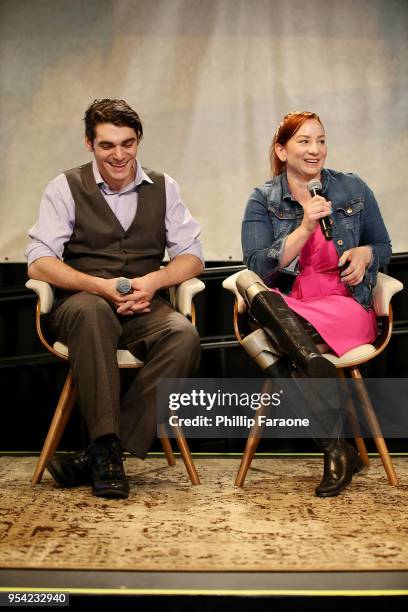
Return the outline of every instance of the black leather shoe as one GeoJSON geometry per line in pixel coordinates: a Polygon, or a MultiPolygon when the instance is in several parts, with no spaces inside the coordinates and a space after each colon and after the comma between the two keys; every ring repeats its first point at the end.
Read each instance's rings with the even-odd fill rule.
{"type": "Polygon", "coordinates": [[[119,440],[114,440],[108,443],[95,442],[90,445],[87,450],[90,457],[90,461],[92,470],[92,493],[96,496],[110,498],[127,498],[129,493],[129,485],[124,471],[122,457],[122,449],[119,440]]]}
{"type": "Polygon", "coordinates": [[[346,441],[341,439],[335,439],[331,440],[318,440],[318,443],[324,451],[324,472],[322,480],[315,491],[316,496],[321,497],[326,497],[337,496],[351,481],[354,474],[361,471],[364,467],[356,449],[346,441]]]}
{"type": "Polygon", "coordinates": [[[74,453],[67,455],[55,455],[47,462],[47,468],[54,480],[62,487],[72,487],[90,484],[91,480],[91,470],[89,458],[86,450],[74,453]]]}

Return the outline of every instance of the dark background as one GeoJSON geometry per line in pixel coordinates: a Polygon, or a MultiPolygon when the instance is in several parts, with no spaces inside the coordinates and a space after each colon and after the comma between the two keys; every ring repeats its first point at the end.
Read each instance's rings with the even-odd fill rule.
{"type": "MultiPolygon", "coordinates": [[[[0,425],[0,451],[40,451],[67,373],[67,364],[60,361],[46,351],[37,337],[35,329],[35,314],[36,296],[25,288],[26,276],[26,264],[0,264],[0,396],[1,400],[0,425]]],[[[200,376],[205,377],[256,377],[261,375],[259,368],[246,354],[236,341],[232,324],[233,296],[222,288],[222,280],[243,266],[240,262],[228,264],[212,262],[201,277],[206,285],[205,291],[196,297],[197,324],[202,341],[202,359],[200,376]]],[[[408,303],[405,290],[393,298],[394,322],[393,336],[387,349],[373,361],[361,368],[363,375],[370,377],[408,377],[408,303]]],[[[83,447],[87,442],[86,432],[76,410],[69,423],[60,445],[60,450],[74,450],[83,447]]],[[[190,447],[192,451],[220,453],[242,451],[244,440],[208,440],[190,440],[190,447]]],[[[264,440],[258,450],[281,451],[316,451],[312,440],[283,440],[264,440]]],[[[408,253],[394,255],[385,272],[399,279],[408,287],[408,253]]],[[[387,441],[391,451],[408,451],[408,439],[396,439],[387,441]]],[[[156,443],[152,450],[161,450],[160,445],[156,443]]],[[[368,450],[374,450],[370,442],[368,450]]]]}

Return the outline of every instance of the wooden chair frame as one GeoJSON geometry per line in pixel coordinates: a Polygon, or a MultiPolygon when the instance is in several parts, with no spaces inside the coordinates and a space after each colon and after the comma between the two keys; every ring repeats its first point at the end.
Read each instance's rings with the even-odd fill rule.
{"type": "MultiPolygon", "coordinates": [[[[56,451],[77,399],[77,393],[73,379],[72,372],[70,368],[68,373],[53,416],[46,438],[31,480],[32,484],[39,484],[41,480],[48,461],[56,451]]],[[[25,285],[36,292],[38,296],[36,311],[36,331],[44,347],[55,356],[64,361],[68,361],[68,356],[49,344],[42,330],[40,317],[51,309],[53,298],[52,287],[42,281],[29,280],[25,285]]],[[[195,309],[192,300],[193,296],[204,289],[204,283],[197,279],[191,279],[181,284],[175,291],[171,291],[170,297],[173,305],[195,325],[195,309]]],[[[182,430],[179,426],[173,426],[174,436],[189,477],[193,485],[200,485],[200,480],[186,440],[182,430]]],[[[118,351],[118,369],[139,369],[143,367],[144,363],[135,358],[127,351],[118,351]],[[121,363],[121,355],[127,352],[126,359],[121,363]]],[[[159,437],[169,466],[174,466],[176,462],[166,430],[163,424],[159,426],[160,433],[159,437]]]]}
{"type": "MultiPolygon", "coordinates": [[[[376,312],[380,311],[378,318],[381,324],[381,331],[374,344],[375,350],[363,358],[343,362],[339,365],[335,363],[336,359],[329,351],[327,346],[320,347],[323,355],[332,357],[338,371],[339,378],[346,379],[348,374],[356,383],[357,393],[377,450],[380,457],[390,485],[398,487],[398,478],[377,418],[362,377],[359,367],[379,355],[387,346],[391,338],[393,325],[393,313],[390,301],[393,294],[403,289],[402,283],[383,274],[379,274],[380,283],[394,281],[394,288],[390,290],[388,295],[383,298],[381,304],[375,304],[376,312]]],[[[250,432],[235,481],[236,486],[243,487],[246,475],[250,467],[261,437],[261,428],[255,424],[250,432]]],[[[365,443],[358,426],[355,409],[352,399],[350,397],[346,407],[351,419],[356,445],[364,466],[368,469],[370,463],[365,443]]],[[[243,300],[235,290],[231,287],[231,283],[226,283],[224,287],[235,293],[236,297],[234,305],[234,328],[237,339],[244,349],[243,341],[244,337],[241,331],[242,319],[247,319],[245,312],[243,300]]],[[[266,388],[269,380],[265,380],[266,388]]]]}

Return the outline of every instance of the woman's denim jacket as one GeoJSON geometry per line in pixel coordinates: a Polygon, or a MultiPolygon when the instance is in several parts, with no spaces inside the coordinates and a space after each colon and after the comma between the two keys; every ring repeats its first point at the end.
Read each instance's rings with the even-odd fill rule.
{"type": "MultiPolygon", "coordinates": [[[[358,246],[369,246],[372,251],[372,258],[361,283],[349,288],[355,299],[366,308],[370,308],[372,301],[372,289],[376,284],[378,268],[387,264],[391,256],[391,243],[376,200],[370,188],[355,174],[346,174],[323,168],[321,177],[323,194],[326,199],[331,201],[333,211],[329,218],[332,228],[333,242],[339,257],[348,249],[358,246]]],[[[242,241],[245,264],[262,277],[268,286],[278,287],[285,293],[289,292],[299,271],[298,256],[286,268],[280,268],[279,264],[287,236],[302,223],[304,209],[292,197],[288,186],[286,174],[283,173],[255,189],[248,202],[245,212],[242,228],[242,241]]]]}

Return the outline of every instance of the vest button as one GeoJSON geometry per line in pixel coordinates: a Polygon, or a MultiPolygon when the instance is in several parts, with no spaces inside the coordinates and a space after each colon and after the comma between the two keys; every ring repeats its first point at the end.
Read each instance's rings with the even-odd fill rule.
{"type": "Polygon", "coordinates": [[[337,243],[339,246],[343,245],[343,241],[341,239],[337,241],[337,243]]]}

